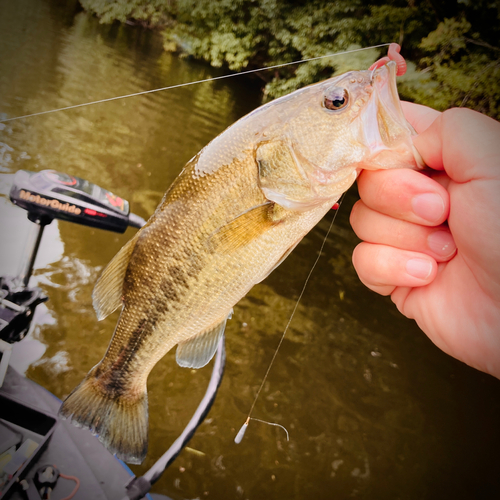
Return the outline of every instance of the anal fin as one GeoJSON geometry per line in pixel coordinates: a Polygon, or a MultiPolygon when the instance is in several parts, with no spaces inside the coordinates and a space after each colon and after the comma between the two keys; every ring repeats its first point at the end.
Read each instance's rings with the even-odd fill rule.
{"type": "Polygon", "coordinates": [[[228,316],[215,326],[185,341],[178,344],[176,355],[176,362],[182,367],[198,369],[208,364],[216,352],[219,341],[224,332],[227,320],[231,318],[232,314],[232,309],[228,316]]]}
{"type": "Polygon", "coordinates": [[[138,238],[139,232],[125,245],[124,245],[106,267],[98,279],[95,286],[92,294],[93,304],[98,320],[102,320],[122,305],[122,298],[123,284],[127,268],[138,238]]]}

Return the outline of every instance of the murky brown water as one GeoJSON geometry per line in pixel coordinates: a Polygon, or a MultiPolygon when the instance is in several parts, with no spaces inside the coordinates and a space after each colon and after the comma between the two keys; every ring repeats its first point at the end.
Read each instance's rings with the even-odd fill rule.
{"type": "MultiPolygon", "coordinates": [[[[291,435],[288,443],[282,430],[252,421],[242,444],[232,442],[244,420],[331,219],[332,212],[310,233],[282,266],[238,304],[227,329],[227,369],[217,401],[195,437],[153,490],[175,498],[252,499],[398,498],[403,499],[500,498],[500,382],[459,363],[436,349],[412,322],[400,316],[390,300],[376,296],[359,283],[349,260],[357,241],[348,223],[348,214],[357,194],[349,193],[254,412],[254,417],[283,424],[291,435]]],[[[151,214],[163,193],[188,159],[231,123],[260,104],[260,96],[252,82],[240,77],[8,123],[0,132],[0,273],[15,273],[29,224],[22,210],[11,206],[6,196],[13,171],[20,169],[38,170],[52,168],[86,178],[130,200],[133,211],[146,218],[151,214]]],[[[0,3],[0,115],[8,117],[205,78],[221,73],[201,64],[162,53],[160,36],[131,27],[105,26],[75,8],[76,4],[44,0],[18,0],[0,3]]],[[[32,284],[39,283],[51,300],[37,312],[37,327],[16,350],[17,365],[31,378],[63,398],[102,356],[116,322],[116,315],[98,324],[91,306],[91,290],[98,273],[134,232],[118,235],[56,221],[46,229],[32,284]]],[[[171,352],[154,369],[149,380],[150,416],[150,450],[144,466],[132,468],[138,474],[151,465],[180,433],[204,393],[212,368],[193,371],[178,368],[171,352]]]]}

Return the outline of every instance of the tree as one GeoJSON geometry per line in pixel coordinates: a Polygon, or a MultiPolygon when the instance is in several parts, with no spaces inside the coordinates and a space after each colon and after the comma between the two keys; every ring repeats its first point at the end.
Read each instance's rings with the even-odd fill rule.
{"type": "MultiPolygon", "coordinates": [[[[496,46],[500,33],[500,4],[484,0],[385,0],[341,0],[334,2],[319,0],[80,0],[85,8],[97,14],[103,22],[138,22],[149,27],[160,26],[163,33],[165,50],[191,55],[218,67],[224,66],[234,71],[277,65],[395,41],[402,45],[405,58],[410,61],[408,75],[401,80],[400,91],[404,98],[442,109],[452,106],[468,106],[500,119],[500,87],[499,83],[500,49],[496,46]]],[[[291,65],[259,74],[265,83],[264,95],[273,98],[345,70],[366,68],[384,52],[385,48],[377,52],[352,54],[346,58],[325,58],[297,65],[291,65]]]]}

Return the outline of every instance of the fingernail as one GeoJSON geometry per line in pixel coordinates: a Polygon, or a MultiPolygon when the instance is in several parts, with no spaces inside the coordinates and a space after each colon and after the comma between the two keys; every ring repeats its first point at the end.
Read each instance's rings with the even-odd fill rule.
{"type": "Polygon", "coordinates": [[[432,193],[428,193],[424,194],[418,195],[412,199],[412,209],[416,215],[430,222],[434,222],[442,218],[445,208],[443,200],[439,195],[432,193]]]}
{"type": "Polygon", "coordinates": [[[428,246],[432,251],[441,256],[445,257],[450,255],[456,251],[456,245],[453,236],[447,231],[436,231],[431,234],[427,237],[428,246]]]}
{"type": "Polygon", "coordinates": [[[430,275],[432,271],[432,265],[430,261],[423,259],[409,259],[406,264],[406,270],[408,274],[414,277],[421,279],[427,279],[430,275]]]}

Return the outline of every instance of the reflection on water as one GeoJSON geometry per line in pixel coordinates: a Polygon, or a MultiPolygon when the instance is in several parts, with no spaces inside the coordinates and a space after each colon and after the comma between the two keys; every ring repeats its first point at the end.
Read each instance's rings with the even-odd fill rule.
{"type": "MultiPolygon", "coordinates": [[[[310,498],[499,498],[500,383],[455,361],[437,350],[412,322],[401,317],[388,299],[376,296],[361,285],[351,266],[351,253],[357,241],[348,224],[348,213],[357,196],[351,191],[345,201],[252,416],[284,425],[291,435],[288,442],[283,430],[252,421],[240,446],[232,441],[245,418],[329,225],[330,213],[303,241],[281,267],[238,304],[227,329],[227,368],[219,396],[207,419],[186,449],[154,488],[175,498],[253,499],[310,498]]],[[[147,218],[186,161],[222,130],[259,104],[259,93],[247,79],[214,82],[7,123],[0,131],[0,231],[1,273],[15,274],[29,226],[24,212],[7,201],[9,178],[18,169],[38,170],[52,168],[83,177],[128,199],[134,212],[147,218]]],[[[153,33],[116,25],[104,26],[77,9],[77,3],[46,0],[21,0],[0,3],[0,116],[10,117],[219,75],[208,67],[161,52],[161,39],[153,33]]],[[[91,304],[91,291],[99,272],[136,230],[120,235],[55,221],[46,228],[31,284],[38,284],[51,299],[39,309],[36,324],[17,360],[28,376],[63,398],[103,355],[119,313],[97,323],[91,304]]],[[[148,382],[150,407],[150,449],[145,465],[133,469],[138,474],[153,463],[177,437],[201,399],[210,375],[210,368],[195,371],[178,368],[172,351],[155,367],[148,382]]]]}

